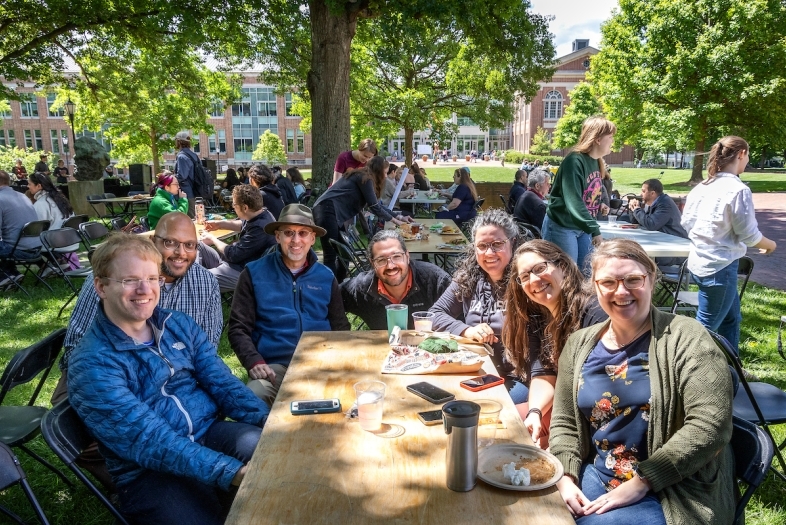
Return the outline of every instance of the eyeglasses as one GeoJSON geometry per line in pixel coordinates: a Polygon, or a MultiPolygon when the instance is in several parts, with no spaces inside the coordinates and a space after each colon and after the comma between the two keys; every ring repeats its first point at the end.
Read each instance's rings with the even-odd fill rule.
{"type": "Polygon", "coordinates": [[[602,292],[611,293],[617,291],[620,281],[627,290],[634,290],[642,288],[645,283],[647,275],[631,274],[619,279],[611,278],[607,278],[595,280],[595,282],[602,292]]]}
{"type": "Polygon", "coordinates": [[[531,274],[538,276],[542,275],[549,269],[549,265],[553,264],[553,261],[545,261],[535,264],[530,270],[520,273],[516,278],[516,282],[520,285],[525,285],[529,282],[531,274]]]}
{"type": "Polygon", "coordinates": [[[308,230],[279,230],[277,231],[286,237],[286,238],[291,239],[296,235],[301,239],[306,239],[315,232],[308,230]]]}
{"type": "Polygon", "coordinates": [[[373,263],[375,268],[382,268],[387,266],[391,262],[396,265],[403,263],[405,259],[405,253],[399,252],[387,257],[380,257],[373,259],[373,263]]]}
{"type": "Polygon", "coordinates": [[[504,249],[504,247],[511,239],[506,239],[503,241],[498,240],[490,243],[482,242],[476,243],[475,246],[476,250],[481,253],[485,253],[490,247],[493,253],[499,252],[504,249]]]}
{"type": "Polygon", "coordinates": [[[143,282],[148,284],[152,288],[157,288],[164,284],[165,279],[162,275],[158,277],[152,277],[144,279],[132,278],[121,280],[107,277],[103,277],[103,279],[121,283],[124,289],[138,289],[143,282]]]}
{"type": "Polygon", "coordinates": [[[171,239],[167,239],[157,235],[154,235],[154,237],[161,240],[166,249],[172,250],[176,249],[181,245],[186,252],[191,252],[195,251],[198,245],[197,241],[190,241],[182,242],[171,239]]]}

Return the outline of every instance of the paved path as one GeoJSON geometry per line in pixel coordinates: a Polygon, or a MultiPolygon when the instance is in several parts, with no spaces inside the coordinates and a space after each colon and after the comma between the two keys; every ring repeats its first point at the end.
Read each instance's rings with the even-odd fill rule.
{"type": "Polygon", "coordinates": [[[769,255],[760,255],[757,249],[749,249],[748,254],[754,261],[755,265],[751,278],[756,283],[780,290],[786,290],[786,193],[779,192],[771,193],[754,193],[753,198],[759,229],[764,235],[777,243],[777,248],[775,252],[769,255]]]}

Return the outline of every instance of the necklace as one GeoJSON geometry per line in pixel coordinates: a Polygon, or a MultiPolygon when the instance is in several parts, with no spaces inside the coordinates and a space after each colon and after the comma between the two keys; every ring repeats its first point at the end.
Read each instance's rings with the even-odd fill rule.
{"type": "Polygon", "coordinates": [[[610,323],[609,328],[606,333],[608,340],[612,343],[617,346],[618,349],[621,349],[632,343],[634,341],[642,334],[646,331],[650,329],[650,323],[648,322],[643,325],[629,341],[623,344],[619,343],[616,338],[613,328],[613,323],[610,323]]]}

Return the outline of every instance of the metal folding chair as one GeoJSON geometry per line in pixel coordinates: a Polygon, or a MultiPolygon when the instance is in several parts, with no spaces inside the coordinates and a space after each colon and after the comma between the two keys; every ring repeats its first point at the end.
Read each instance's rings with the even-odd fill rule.
{"type": "Polygon", "coordinates": [[[755,491],[764,480],[771,466],[774,455],[773,444],[765,432],[754,424],[738,417],[733,417],[733,431],[731,441],[735,463],[735,474],[738,480],[745,483],[746,487],[736,505],[733,525],[740,525],[744,524],[744,512],[748,502],[755,491]]]}
{"type": "MultiPolygon", "coordinates": [[[[5,489],[14,485],[19,484],[33,509],[40,522],[45,525],[50,524],[41,506],[35,496],[17,457],[7,445],[0,443],[0,491],[4,491],[5,489]]],[[[20,517],[8,509],[0,505],[0,511],[19,524],[24,525],[24,523],[20,517]]]]}
{"type": "Polygon", "coordinates": [[[333,239],[328,239],[328,241],[337,253],[339,262],[346,271],[347,278],[351,278],[364,270],[364,266],[351,249],[346,245],[333,239]]]}
{"type": "Polygon", "coordinates": [[[41,233],[49,228],[50,221],[46,220],[34,221],[25,224],[14,243],[12,250],[8,255],[0,258],[0,262],[9,262],[16,266],[22,266],[25,270],[21,278],[17,279],[12,275],[3,270],[0,265],[0,280],[8,279],[8,285],[10,289],[17,288],[21,290],[29,297],[31,297],[29,293],[20,283],[28,274],[32,274],[38,281],[42,283],[51,291],[53,291],[51,287],[44,281],[37,271],[32,270],[32,266],[45,267],[47,263],[42,256],[40,242],[38,247],[32,249],[24,248],[26,249],[19,248],[19,244],[22,239],[29,238],[40,238],[41,233]]]}
{"type": "MultiPolygon", "coordinates": [[[[690,274],[687,268],[687,260],[681,267],[673,302],[671,313],[675,313],[681,309],[694,312],[698,309],[698,292],[687,291],[687,286],[690,280],[690,274]]],[[[741,302],[754,266],[753,260],[749,257],[743,256],[739,261],[737,276],[741,281],[739,296],[740,303],[741,302]]]]}
{"type": "Polygon", "coordinates": [[[95,221],[79,224],[79,231],[88,254],[88,258],[90,258],[97,244],[103,241],[108,236],[110,232],[104,224],[95,221]]]}
{"type": "MultiPolygon", "coordinates": [[[[63,228],[55,230],[49,230],[41,233],[42,246],[49,255],[50,259],[56,261],[58,255],[65,253],[72,253],[77,250],[82,239],[78,232],[72,228],[63,228]]],[[[90,274],[91,268],[87,266],[72,270],[65,270],[56,263],[50,263],[50,266],[55,274],[62,278],[71,289],[73,293],[59,311],[58,317],[61,316],[64,310],[79,293],[79,289],[72,281],[72,279],[84,279],[90,274]]]]}

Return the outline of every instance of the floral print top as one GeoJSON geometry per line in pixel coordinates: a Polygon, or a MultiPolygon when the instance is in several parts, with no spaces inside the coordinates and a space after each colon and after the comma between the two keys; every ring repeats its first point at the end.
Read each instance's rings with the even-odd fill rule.
{"type": "Polygon", "coordinates": [[[647,458],[647,441],[651,396],[648,352],[651,335],[650,330],[619,350],[608,350],[600,340],[588,357],[581,370],[578,389],[578,407],[589,423],[591,435],[597,454],[594,460],[594,465],[607,489],[611,490],[634,476],[633,466],[647,458]]]}

